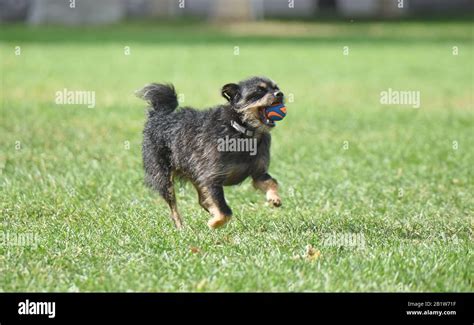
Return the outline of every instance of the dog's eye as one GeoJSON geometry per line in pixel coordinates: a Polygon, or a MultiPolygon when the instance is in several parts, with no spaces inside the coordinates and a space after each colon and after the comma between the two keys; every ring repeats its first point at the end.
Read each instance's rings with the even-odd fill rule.
{"type": "Polygon", "coordinates": [[[266,92],[267,90],[267,88],[262,86],[259,86],[258,89],[259,92],[266,92]]]}

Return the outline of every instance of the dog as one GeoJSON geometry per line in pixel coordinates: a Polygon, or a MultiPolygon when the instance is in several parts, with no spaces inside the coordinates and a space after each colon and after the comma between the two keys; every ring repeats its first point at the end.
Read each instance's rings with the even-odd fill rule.
{"type": "Polygon", "coordinates": [[[283,102],[285,96],[273,81],[265,77],[252,77],[237,83],[230,83],[223,86],[221,93],[228,103],[205,110],[198,110],[188,107],[178,108],[177,96],[173,85],[152,83],[137,92],[137,96],[147,101],[150,107],[147,120],[144,127],[142,151],[145,174],[145,183],[160,194],[168,204],[171,211],[171,217],[177,228],[183,228],[183,222],[178,211],[174,188],[174,178],[183,178],[191,182],[197,190],[199,204],[212,215],[207,224],[212,230],[224,225],[232,218],[232,211],[226,202],[223,187],[239,184],[251,176],[255,188],[264,192],[267,200],[271,206],[278,207],[282,204],[278,191],[278,182],[268,174],[270,159],[271,131],[276,124],[265,117],[265,108],[283,102]],[[255,152],[230,150],[219,150],[218,142],[223,139],[238,141],[255,141],[256,147],[255,152]]]}

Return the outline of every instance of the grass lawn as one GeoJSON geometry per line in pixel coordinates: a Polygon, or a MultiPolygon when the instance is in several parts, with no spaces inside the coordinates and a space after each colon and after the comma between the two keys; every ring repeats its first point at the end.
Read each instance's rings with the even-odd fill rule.
{"type": "Polygon", "coordinates": [[[0,26],[1,102],[0,145],[0,291],[473,291],[472,231],[474,206],[473,155],[473,36],[470,22],[433,21],[396,23],[357,22],[349,23],[261,23],[246,25],[213,26],[196,23],[135,23],[103,28],[85,28],[0,26]],[[186,106],[208,107],[223,102],[219,87],[252,75],[266,75],[277,81],[287,97],[288,117],[273,130],[271,174],[280,182],[283,207],[276,209],[265,206],[263,195],[254,191],[249,181],[225,191],[235,219],[226,227],[213,232],[205,226],[209,215],[199,207],[194,189],[188,184],[179,185],[178,203],[187,227],[182,233],[173,228],[167,205],[143,185],[141,142],[145,103],[134,97],[133,91],[152,81],[174,83],[186,106]],[[95,91],[96,107],[55,104],[55,93],[64,89],[95,91]],[[380,92],[390,89],[420,91],[421,108],[408,105],[381,105],[380,92]],[[33,233],[36,245],[16,245],[14,237],[33,233]],[[343,46],[348,46],[349,55],[343,55],[343,46]],[[131,55],[123,54],[127,46],[131,55]]]}

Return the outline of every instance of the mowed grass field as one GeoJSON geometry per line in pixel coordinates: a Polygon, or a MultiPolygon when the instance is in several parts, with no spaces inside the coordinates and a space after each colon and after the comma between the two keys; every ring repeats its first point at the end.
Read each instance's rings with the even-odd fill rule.
{"type": "Polygon", "coordinates": [[[117,26],[84,28],[0,26],[1,75],[0,168],[0,291],[473,291],[472,233],[474,202],[473,163],[473,36],[470,22],[372,22],[332,23],[267,23],[219,25],[215,26],[189,22],[165,23],[131,23],[117,26]],[[225,102],[219,93],[222,85],[254,75],[265,75],[277,81],[287,97],[288,117],[274,128],[270,172],[280,183],[283,206],[279,209],[266,207],[263,195],[254,191],[249,181],[225,191],[235,217],[225,228],[214,231],[207,229],[208,214],[199,207],[193,186],[177,184],[178,202],[187,229],[179,233],[170,221],[168,206],[144,186],[141,156],[142,129],[145,116],[145,103],[134,97],[134,91],[149,82],[172,82],[176,87],[183,104],[203,108],[225,102]],[[421,106],[380,104],[380,93],[389,89],[420,91],[421,106]],[[56,92],[65,89],[95,91],[96,106],[55,104],[56,92]],[[14,237],[29,234],[36,236],[33,244],[16,245],[14,237]]]}

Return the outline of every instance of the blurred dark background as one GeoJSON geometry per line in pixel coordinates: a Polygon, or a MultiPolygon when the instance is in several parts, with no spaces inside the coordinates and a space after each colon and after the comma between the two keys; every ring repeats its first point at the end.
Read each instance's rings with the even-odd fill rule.
{"type": "Polygon", "coordinates": [[[202,19],[219,20],[260,20],[269,18],[303,19],[340,18],[395,19],[417,17],[456,17],[468,15],[474,8],[474,0],[293,0],[274,0],[270,1],[258,0],[105,0],[0,0],[0,22],[24,22],[30,24],[53,24],[76,25],[103,24],[113,23],[128,19],[169,19],[185,17],[194,17],[202,19]]]}

